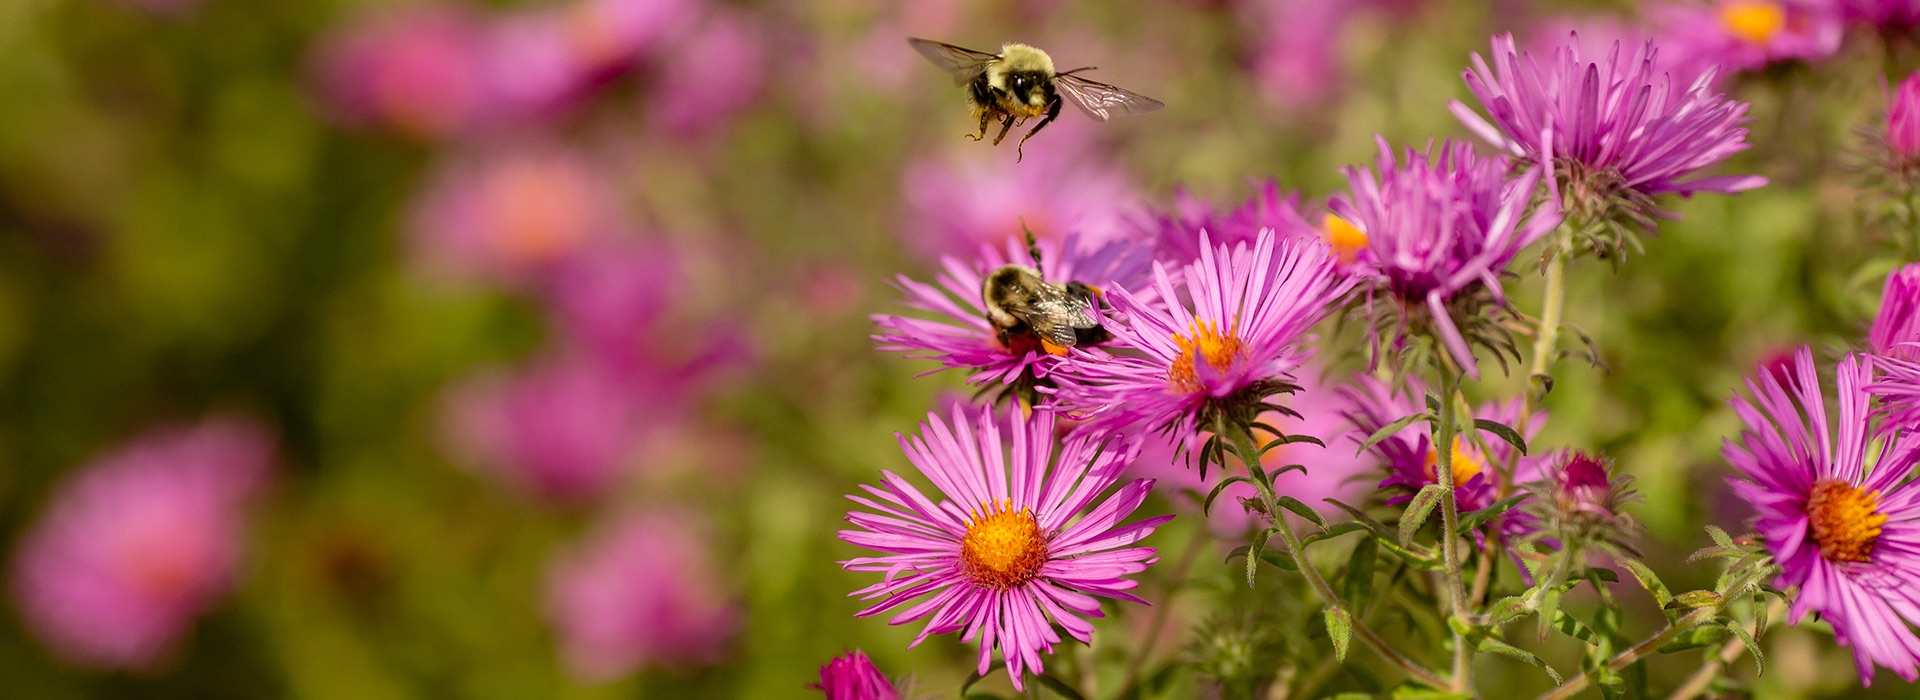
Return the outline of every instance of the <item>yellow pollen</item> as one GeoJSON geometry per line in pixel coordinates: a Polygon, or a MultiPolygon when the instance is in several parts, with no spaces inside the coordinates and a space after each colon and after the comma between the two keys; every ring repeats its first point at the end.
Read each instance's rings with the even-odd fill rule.
{"type": "Polygon", "coordinates": [[[1864,562],[1870,559],[1887,516],[1878,511],[1879,491],[1867,492],[1853,485],[1838,480],[1823,480],[1816,482],[1806,507],[1814,540],[1818,543],[1822,555],[1831,561],[1864,562]]]}
{"type": "Polygon", "coordinates": [[[1176,388],[1188,393],[1195,393],[1203,388],[1196,375],[1197,360],[1202,360],[1216,372],[1228,369],[1240,352],[1240,343],[1231,326],[1223,334],[1217,324],[1202,320],[1196,320],[1191,338],[1175,335],[1173,340],[1181,351],[1169,370],[1169,378],[1176,388]]]}
{"type": "Polygon", "coordinates": [[[1780,3],[1767,0],[1735,0],[1722,6],[1720,12],[1721,21],[1732,34],[1754,44],[1765,44],[1772,40],[1786,26],[1786,10],[1780,3]]]}
{"type": "Polygon", "coordinates": [[[1321,236],[1331,247],[1340,264],[1349,265],[1354,263],[1360,251],[1368,246],[1369,240],[1366,234],[1344,218],[1329,213],[1324,216],[1321,229],[1321,236]]]}
{"type": "Polygon", "coordinates": [[[1013,511],[1010,500],[1003,499],[998,503],[989,503],[986,514],[975,514],[967,520],[968,529],[963,541],[961,554],[963,570],[976,584],[1002,590],[1023,584],[1037,577],[1048,558],[1046,539],[1028,508],[1013,511]]]}
{"type": "MultiPolygon", "coordinates": [[[[1484,462],[1471,447],[1456,435],[1452,445],[1450,467],[1454,486],[1458,487],[1464,485],[1473,477],[1481,473],[1484,468],[1484,462]]],[[[1426,475],[1437,480],[1437,450],[1429,449],[1425,457],[1426,475]]]]}

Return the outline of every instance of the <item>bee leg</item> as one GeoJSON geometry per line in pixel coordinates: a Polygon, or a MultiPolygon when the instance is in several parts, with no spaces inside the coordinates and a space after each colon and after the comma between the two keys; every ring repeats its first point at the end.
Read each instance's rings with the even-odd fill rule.
{"type": "Polygon", "coordinates": [[[1016,117],[1012,114],[1008,114],[1002,124],[1002,127],[995,139],[993,141],[993,145],[998,145],[1001,143],[1012,127],[1016,117]]]}
{"type": "Polygon", "coordinates": [[[1062,101],[1057,98],[1051,102],[1045,117],[1030,130],[1025,133],[1016,147],[1017,155],[1016,163],[1023,157],[1023,148],[1025,141],[1029,139],[1044,128],[1058,116],[1061,110],[1062,101]]]}
{"type": "Polygon", "coordinates": [[[979,123],[977,133],[964,135],[972,140],[977,141],[982,140],[992,119],[992,112],[984,110],[979,110],[979,123]]]}

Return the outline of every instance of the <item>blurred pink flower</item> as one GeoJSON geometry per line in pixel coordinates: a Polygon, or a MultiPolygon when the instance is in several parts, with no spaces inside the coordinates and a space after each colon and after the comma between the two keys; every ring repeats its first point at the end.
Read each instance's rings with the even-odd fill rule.
{"type": "Polygon", "coordinates": [[[1901,81],[1888,101],[1885,128],[1886,144],[1889,155],[1888,161],[1896,170],[1903,171],[1913,170],[1920,165],[1920,72],[1916,72],[1901,81]]]}
{"type": "Polygon", "coordinates": [[[1838,14],[1832,7],[1815,2],[1796,0],[1679,0],[1649,9],[1652,24],[1662,29],[1656,42],[1662,54],[1662,63],[1674,67],[1676,81],[1687,75],[1700,75],[1716,67],[1721,80],[1735,73],[1757,70],[1777,62],[1825,59],[1837,52],[1844,31],[1838,14]]]}
{"type": "Polygon", "coordinates": [[[1831,0],[1847,21],[1874,27],[1889,35],[1895,35],[1911,31],[1920,26],[1920,0],[1831,0]]]}
{"type": "Polygon", "coordinates": [[[416,259],[430,272],[454,278],[516,284],[537,280],[557,263],[593,241],[619,233],[624,224],[609,175],[583,154],[551,144],[520,144],[455,159],[443,167],[427,190],[418,197],[413,216],[413,245],[416,259]]]}
{"type": "Polygon", "coordinates": [[[46,510],[21,539],[12,565],[13,593],[27,627],[65,659],[88,666],[134,668],[154,666],[171,654],[193,621],[231,590],[244,546],[244,510],[267,481],[274,442],[262,425],[236,418],[214,418],[195,426],[151,431],[90,462],[55,487],[46,510]]]}
{"type": "Polygon", "coordinates": [[[1251,68],[1256,83],[1271,102],[1283,107],[1303,108],[1316,106],[1335,96],[1343,81],[1344,68],[1341,63],[1341,36],[1351,17],[1370,3],[1359,0],[1292,0],[1258,3],[1248,6],[1249,23],[1259,28],[1251,68]]]}
{"type": "Polygon", "coordinates": [[[449,390],[443,410],[448,448],[455,459],[514,489],[552,500],[579,500],[601,495],[622,476],[635,452],[655,431],[667,431],[680,422],[680,402],[667,397],[647,396],[587,363],[546,361],[512,373],[482,372],[449,390]]]}
{"type": "Polygon", "coordinates": [[[543,291],[566,350],[602,367],[611,377],[659,395],[686,396],[696,394],[720,374],[751,361],[753,353],[744,327],[723,319],[702,318],[685,308],[691,299],[700,295],[698,280],[685,270],[684,252],[661,240],[621,241],[586,247],[556,265],[543,291]]]}
{"type": "Polygon", "coordinates": [[[550,562],[547,580],[547,612],[556,631],[561,656],[571,672],[586,682],[608,681],[648,667],[681,667],[714,663],[721,659],[725,644],[739,626],[737,606],[727,597],[721,571],[713,565],[705,530],[695,514],[684,510],[624,515],[602,526],[583,542],[559,554],[550,562]]]}
{"type": "Polygon", "coordinates": [[[700,137],[718,132],[757,100],[767,74],[767,30],[748,12],[716,9],[689,35],[664,56],[648,98],[653,120],[673,136],[700,137]]]}
{"type": "Polygon", "coordinates": [[[820,668],[820,683],[808,687],[821,691],[828,700],[899,700],[899,693],[862,650],[856,649],[832,660],[820,668]]]}
{"type": "Polygon", "coordinates": [[[485,51],[482,56],[489,120],[537,119],[562,113],[586,95],[593,77],[592,68],[575,42],[572,16],[556,9],[537,8],[499,16],[493,20],[487,30],[485,51]]]}
{"type": "Polygon", "coordinates": [[[600,73],[615,72],[664,52],[670,38],[683,35],[704,11],[705,0],[577,0],[567,11],[570,40],[581,63],[600,73]]]}
{"type": "Polygon", "coordinates": [[[1032,158],[1017,163],[1010,149],[992,149],[968,142],[966,151],[953,149],[944,158],[924,160],[908,167],[903,180],[908,222],[906,230],[907,244],[929,260],[946,255],[968,256],[985,246],[997,248],[1022,237],[1023,224],[1042,239],[1060,241],[1076,231],[1084,245],[1095,248],[1132,232],[1127,220],[1141,210],[1134,185],[1121,169],[1099,157],[1085,144],[1084,127],[1072,127],[1064,117],[1026,147],[1032,158]]]}
{"type": "MultiPolygon", "coordinates": [[[[1870,352],[1911,362],[1920,360],[1920,264],[1909,264],[1891,271],[1885,282],[1881,306],[1869,330],[1868,347],[1870,352]]],[[[1773,364],[1782,364],[1791,358],[1784,354],[1773,364]]]]}
{"type": "Polygon", "coordinates": [[[484,22],[466,10],[451,6],[428,4],[376,12],[351,21],[321,40],[315,56],[315,72],[329,112],[340,121],[353,126],[385,126],[427,139],[445,138],[472,127],[483,115],[487,90],[484,60],[486,45],[484,22]]]}

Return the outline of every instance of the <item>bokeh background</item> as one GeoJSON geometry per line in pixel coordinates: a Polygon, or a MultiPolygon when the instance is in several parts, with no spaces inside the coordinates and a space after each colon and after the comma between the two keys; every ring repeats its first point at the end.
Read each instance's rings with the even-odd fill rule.
{"type": "MultiPolygon", "coordinates": [[[[859,647],[921,695],[949,698],[971,669],[971,648],[946,635],[907,650],[915,630],[852,617],[869,577],[838,568],[856,550],[834,538],[855,485],[905,466],[893,437],[937,404],[971,395],[960,378],[872,349],[870,313],[899,313],[892,277],[931,278],[939,259],[1019,232],[1122,234],[1186,198],[1229,207],[1270,178],[1315,203],[1345,184],[1338,167],[1371,161],[1376,133],[1399,145],[1466,135],[1445,104],[1468,96],[1458,74],[1496,31],[1536,46],[1574,27],[1598,37],[1704,31],[1634,3],[1439,0],[917,1],[560,0],[556,2],[136,0],[0,1],[0,543],[9,580],[0,618],[0,696],[21,698],[802,697],[827,659],[859,647]],[[1154,115],[1097,125],[1071,110],[1024,150],[974,143],[959,91],[904,44],[912,35],[986,49],[1020,39],[1169,105],[1154,115]]],[[[1680,201],[1640,256],[1573,266],[1567,319],[1591,337],[1603,366],[1563,362],[1540,445],[1604,450],[1638,480],[1644,549],[1676,585],[1710,583],[1714,569],[1683,564],[1710,522],[1738,531],[1747,514],[1722,485],[1721,441],[1738,425],[1724,402],[1741,378],[1801,343],[1828,353],[1860,345],[1895,250],[1862,205],[1858,127],[1878,120],[1888,83],[1915,67],[1912,41],[1851,32],[1833,53],[1730,74],[1724,89],[1752,104],[1753,147],[1724,170],[1765,174],[1773,184],[1739,196],[1680,201]]],[[[1067,646],[1075,668],[1187,658],[1209,612],[1262,601],[1305,615],[1314,607],[1287,585],[1247,593],[1195,517],[1154,535],[1171,558],[1198,545],[1187,581],[1173,587],[1167,562],[1143,575],[1143,595],[1171,611],[1156,637],[1147,607],[1112,607],[1094,647],[1067,646]]],[[[1816,628],[1771,634],[1761,697],[1859,696],[1846,653],[1816,628]]],[[[1355,325],[1327,325],[1323,363],[1340,371],[1363,367],[1355,325]]],[[[1485,659],[1486,687],[1537,693],[1547,681],[1519,663],[1485,659]]],[[[1653,661],[1655,687],[1668,687],[1698,665],[1698,652],[1653,661]]],[[[1539,279],[1528,262],[1511,288],[1522,311],[1538,310],[1539,279]]],[[[1206,697],[1200,683],[1174,671],[1162,697],[1206,697]]],[[[1652,604],[1624,589],[1637,629],[1658,623],[1652,604]]],[[[1873,695],[1906,698],[1912,689],[1883,673],[1873,695]]],[[[1519,389],[1497,375],[1474,391],[1493,396],[1519,389]]],[[[1173,491],[1146,510],[1187,512],[1173,491]]],[[[1336,675],[1329,689],[1365,689],[1362,680],[1336,675]]]]}

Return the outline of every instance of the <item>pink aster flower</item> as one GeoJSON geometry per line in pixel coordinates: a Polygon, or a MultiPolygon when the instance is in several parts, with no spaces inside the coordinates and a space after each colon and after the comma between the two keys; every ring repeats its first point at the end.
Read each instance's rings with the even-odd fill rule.
{"type": "Polygon", "coordinates": [[[1354,14],[1362,10],[1367,3],[1361,0],[1297,0],[1288,2],[1271,2],[1250,4],[1248,22],[1258,29],[1250,72],[1265,98],[1277,105],[1292,109],[1317,107],[1336,96],[1343,81],[1344,68],[1341,62],[1341,35],[1354,14]]]}
{"type": "Polygon", "coordinates": [[[1756,70],[1778,62],[1821,60],[1837,53],[1844,31],[1839,14],[1828,4],[1814,0],[1678,0],[1650,9],[1651,22],[1662,29],[1658,44],[1671,53],[1673,63],[1703,73],[1717,66],[1719,77],[1756,70]]]}
{"type": "Polygon", "coordinates": [[[1598,212],[1612,201],[1625,196],[1632,215],[1646,222],[1659,213],[1637,200],[1668,193],[1735,192],[1763,185],[1767,180],[1758,176],[1700,177],[1697,173],[1746,148],[1746,105],[1713,91],[1709,75],[1682,89],[1649,41],[1630,53],[1617,41],[1604,54],[1582,53],[1578,35],[1567,36],[1543,66],[1516,48],[1511,34],[1493,38],[1491,66],[1476,53],[1464,79],[1492,121],[1455,100],[1450,108],[1473,132],[1514,156],[1542,164],[1551,175],[1546,179],[1564,210],[1598,212]]]}
{"type": "Polygon", "coordinates": [[[589,682],[610,681],[644,668],[707,665],[721,661],[727,643],[739,626],[738,606],[726,595],[723,574],[712,562],[706,534],[693,513],[672,511],[624,515],[604,525],[582,543],[557,554],[548,567],[547,606],[563,659],[572,673],[589,682]]]}
{"type": "MultiPolygon", "coordinates": [[[[1263,230],[1273,230],[1280,238],[1305,238],[1325,237],[1322,230],[1310,223],[1300,210],[1300,195],[1282,190],[1276,181],[1270,180],[1258,184],[1258,192],[1243,204],[1220,213],[1208,202],[1191,196],[1183,190],[1176,190],[1174,211],[1147,218],[1141,229],[1143,234],[1157,243],[1159,259],[1172,264],[1187,264],[1199,259],[1201,234],[1206,233],[1216,245],[1252,244],[1263,230]]],[[[1339,241],[1330,241],[1339,254],[1341,247],[1339,241]]]]}
{"type": "Polygon", "coordinates": [[[1384,139],[1379,140],[1378,174],[1363,168],[1348,168],[1349,192],[1332,199],[1330,209],[1364,246],[1358,251],[1356,272],[1368,289],[1368,298],[1384,297],[1399,311],[1400,343],[1413,328],[1431,328],[1467,376],[1478,377],[1477,364],[1468,342],[1497,349],[1507,346],[1501,328],[1486,315],[1506,309],[1501,275],[1520,250],[1551,232],[1560,220],[1559,211],[1550,205],[1525,216],[1540,170],[1531,167],[1509,182],[1506,159],[1479,159],[1465,143],[1447,142],[1424,153],[1408,150],[1404,164],[1397,163],[1384,139]]]}
{"type": "Polygon", "coordinates": [[[610,241],[582,249],[556,265],[541,291],[566,351],[600,367],[611,380],[633,383],[659,394],[689,396],[701,392],[729,371],[751,362],[755,353],[744,328],[728,320],[701,316],[688,308],[690,299],[701,295],[702,281],[690,272],[685,260],[698,252],[657,240],[610,241]]]}
{"type": "Polygon", "coordinates": [[[548,361],[514,373],[482,372],[449,390],[443,408],[448,450],[456,460],[515,490],[556,501],[575,501],[603,494],[629,469],[631,457],[641,445],[684,421],[675,397],[650,396],[589,363],[548,361]]]}
{"type": "Polygon", "coordinates": [[[692,27],[704,11],[704,0],[579,0],[567,7],[571,43],[580,62],[596,73],[611,73],[626,69],[638,62],[654,58],[665,52],[673,37],[682,36],[692,27]]]}
{"type": "Polygon", "coordinates": [[[590,243],[621,232],[624,226],[619,205],[606,175],[589,157],[554,144],[515,145],[456,159],[446,165],[416,204],[412,225],[414,255],[429,272],[456,279],[522,284],[539,280],[559,262],[590,243]]]}
{"type": "Polygon", "coordinates": [[[1755,526],[1782,570],[1774,585],[1782,589],[1799,588],[1788,615],[1797,624],[1810,610],[1832,625],[1839,644],[1852,648],[1863,684],[1872,683],[1875,664],[1890,669],[1910,682],[1920,677],[1920,641],[1911,628],[1920,618],[1920,565],[1913,553],[1920,550],[1920,488],[1907,477],[1920,457],[1920,440],[1909,433],[1891,441],[1875,459],[1873,416],[1868,386],[1873,380],[1875,359],[1851,354],[1837,364],[1837,423],[1832,425],[1810,350],[1802,349],[1794,359],[1795,386],[1786,386],[1764,374],[1747,381],[1748,397],[1737,395],[1730,402],[1745,426],[1737,440],[1727,440],[1722,454],[1743,476],[1729,481],[1735,493],[1757,511],[1755,526]]]}
{"type": "MultiPolygon", "coordinates": [[[[873,337],[882,351],[904,352],[908,358],[937,360],[943,369],[956,368],[973,372],[968,383],[986,385],[995,383],[1021,390],[1045,381],[1061,360],[1026,337],[1009,337],[1005,343],[987,319],[982,293],[983,281],[988,274],[1004,265],[1032,265],[1032,260],[1024,243],[1011,240],[980,248],[979,256],[969,263],[953,257],[942,257],[943,270],[930,285],[901,276],[894,281],[904,294],[903,304],[932,317],[926,318],[882,314],[871,317],[881,331],[873,337]]],[[[1045,280],[1053,284],[1084,283],[1100,290],[1136,283],[1143,278],[1152,252],[1147,246],[1116,240],[1090,249],[1078,235],[1069,235],[1064,242],[1039,240],[1045,280]]]]}
{"type": "Polygon", "coordinates": [[[244,548],[246,506],[258,495],[268,476],[274,443],[263,426],[244,420],[220,417],[191,427],[151,431],[92,461],[56,486],[45,511],[23,536],[12,560],[12,591],[26,627],[64,658],[90,667],[141,668],[159,665],[175,650],[196,618],[215,605],[233,586],[244,548]]]}
{"type": "Polygon", "coordinates": [[[1891,38],[1920,27],[1920,0],[1832,0],[1842,17],[1849,22],[1875,28],[1891,38]]]}
{"type": "Polygon", "coordinates": [[[1318,240],[1279,239],[1271,232],[1263,232],[1252,245],[1214,246],[1203,235],[1200,259],[1180,269],[1179,287],[1162,263],[1155,262],[1154,300],[1123,288],[1108,293],[1115,311],[1109,325],[1117,344],[1139,352],[1137,356],[1074,355],[1071,371],[1058,374],[1059,396],[1078,418],[1092,419],[1101,430],[1144,428],[1163,431],[1176,440],[1190,440],[1222,421],[1243,428],[1269,396],[1295,388],[1292,373],[1305,358],[1299,342],[1308,329],[1331,311],[1353,283],[1338,273],[1328,245],[1318,240]]]}
{"type": "Polygon", "coordinates": [[[767,30],[748,12],[715,8],[705,20],[662,59],[656,76],[657,84],[649,92],[649,106],[655,122],[676,136],[696,137],[714,133],[755,102],[765,81],[769,63],[767,30]]]}
{"type": "Polygon", "coordinates": [[[1008,407],[1005,449],[1002,428],[989,406],[973,417],[956,409],[950,425],[931,413],[917,436],[899,438],[909,460],[939,490],[937,502],[893,472],[882,472],[883,487],[862,486],[867,494],[848,497],[873,512],[853,511],[846,518],[858,528],[839,532],[842,540],[884,554],[843,561],[844,569],[884,573],[886,579],[852,594],[878,603],[858,613],[863,618],[911,605],[888,620],[893,625],[927,619],[913,646],[935,634],[963,631],[963,641],[979,641],[978,672],[987,673],[998,648],[1015,689],[1022,688],[1025,671],[1042,672],[1042,654],[1061,641],[1055,626],[1082,642],[1090,642],[1093,628],[1084,617],[1103,617],[1099,597],[1146,602],[1128,593],[1138,583],[1125,577],[1142,572],[1157,559],[1153,548],[1132,547],[1172,516],[1161,516],[1120,525],[1143,502],[1153,481],[1135,480],[1101,500],[1139,449],[1137,441],[1115,446],[1079,433],[1067,439],[1055,460],[1055,418],[1043,410],[1022,419],[1019,407],[1008,407]]]}
{"type": "Polygon", "coordinates": [[[1920,264],[1909,264],[1895,270],[1886,279],[1881,306],[1868,334],[1868,348],[1873,353],[1910,361],[1920,361],[1920,264]]]}
{"type": "Polygon", "coordinates": [[[543,7],[512,12],[493,19],[488,25],[482,65],[485,74],[490,120],[530,120],[560,115],[588,95],[594,75],[574,44],[569,15],[557,9],[543,7]]]}
{"type": "Polygon", "coordinates": [[[1891,169],[1908,174],[1920,169],[1920,71],[1909,76],[1899,84],[1888,103],[1885,124],[1885,146],[1888,152],[1891,169]]]}
{"type": "Polygon", "coordinates": [[[1097,156],[1097,151],[1085,145],[1085,129],[1062,120],[1026,147],[1028,154],[1022,163],[1000,150],[983,148],[953,149],[943,159],[922,161],[908,167],[903,182],[908,221],[904,234],[910,247],[929,260],[943,255],[968,254],[985,246],[1002,246],[1008,241],[1023,241],[1026,229],[1042,240],[1063,240],[1069,233],[1077,233],[1085,244],[1099,246],[1129,233],[1128,221],[1138,210],[1136,189],[1123,170],[1097,156]]]}
{"type": "MultiPolygon", "coordinates": [[[[1482,509],[1512,493],[1515,483],[1532,480],[1541,472],[1540,458],[1520,457],[1511,445],[1489,434],[1477,443],[1472,435],[1455,435],[1449,456],[1457,506],[1462,513],[1482,509]],[[1512,463],[1514,474],[1506,473],[1512,463]]],[[[1418,420],[1367,449],[1374,457],[1384,463],[1386,474],[1378,487],[1387,492],[1386,505],[1406,503],[1424,486],[1437,483],[1439,458],[1429,424],[1418,420]]],[[[1352,406],[1347,416],[1353,428],[1353,445],[1404,416],[1425,412],[1426,384],[1413,377],[1406,377],[1404,389],[1396,389],[1362,373],[1343,392],[1352,406]]],[[[1475,407],[1475,418],[1492,420],[1514,428],[1530,442],[1545,423],[1545,413],[1536,413],[1525,427],[1518,425],[1521,398],[1475,407]]],[[[1487,526],[1514,536],[1533,530],[1533,518],[1519,510],[1512,510],[1487,526]]]]}
{"type": "Polygon", "coordinates": [[[808,687],[822,691],[827,700],[900,700],[900,694],[863,651],[857,649],[834,659],[820,668],[820,683],[808,687]]]}
{"type": "Polygon", "coordinates": [[[421,138],[440,139],[474,127],[484,116],[488,90],[484,60],[486,48],[484,23],[470,12],[450,6],[428,4],[375,13],[352,21],[322,40],[314,61],[319,84],[330,113],[340,121],[357,126],[387,126],[421,138]]]}

